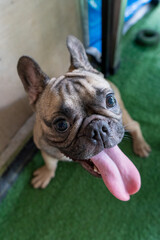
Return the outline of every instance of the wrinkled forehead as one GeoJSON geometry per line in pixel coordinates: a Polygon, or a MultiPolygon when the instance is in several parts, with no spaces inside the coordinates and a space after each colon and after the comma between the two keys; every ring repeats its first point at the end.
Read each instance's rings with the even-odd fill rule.
{"type": "Polygon", "coordinates": [[[97,90],[110,89],[111,89],[110,85],[109,84],[103,77],[101,74],[97,74],[87,71],[74,70],[74,71],[66,73],[66,74],[56,79],[52,79],[50,83],[51,89],[59,93],[66,94],[64,95],[70,94],[70,98],[74,97],[74,99],[81,96],[82,93],[82,96],[84,92],[92,93],[94,96],[94,92],[95,94],[97,90]]]}
{"type": "Polygon", "coordinates": [[[50,113],[57,112],[68,108],[69,109],[73,109],[73,108],[79,111],[82,106],[82,102],[84,103],[91,102],[97,97],[98,93],[103,91],[105,89],[109,91],[111,90],[111,88],[108,82],[100,75],[92,73],[85,71],[72,71],[74,72],[69,72],[62,76],[56,79],[55,78],[51,79],[42,96],[40,100],[40,107],[42,112],[46,115],[50,115],[50,113]]]}
{"type": "Polygon", "coordinates": [[[74,79],[79,78],[79,79],[83,79],[85,80],[84,83],[86,83],[86,88],[89,88],[89,84],[91,89],[92,88],[95,89],[95,90],[99,88],[99,89],[106,88],[111,89],[111,88],[108,82],[106,81],[101,73],[99,74],[98,74],[88,71],[82,70],[84,71],[74,70],[73,72],[69,72],[64,75],[67,77],[69,77],[73,79],[73,83],[74,81],[74,79]]]}

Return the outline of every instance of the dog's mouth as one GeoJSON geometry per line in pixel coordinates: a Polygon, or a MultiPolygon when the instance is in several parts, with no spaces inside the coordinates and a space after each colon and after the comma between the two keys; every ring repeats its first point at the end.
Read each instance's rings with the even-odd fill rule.
{"type": "Polygon", "coordinates": [[[113,147],[105,149],[99,153],[88,160],[75,160],[79,162],[80,162],[83,167],[93,175],[98,177],[102,177],[103,180],[105,184],[108,189],[114,196],[120,200],[124,201],[128,201],[130,199],[130,195],[132,195],[139,191],[141,184],[140,174],[139,173],[137,169],[134,165],[124,153],[120,150],[118,146],[113,147]]]}
{"type": "Polygon", "coordinates": [[[84,168],[90,173],[94,176],[99,177],[101,177],[101,173],[100,172],[93,162],[92,163],[91,159],[86,159],[88,160],[74,160],[75,162],[79,162],[83,167],[84,168]]]}

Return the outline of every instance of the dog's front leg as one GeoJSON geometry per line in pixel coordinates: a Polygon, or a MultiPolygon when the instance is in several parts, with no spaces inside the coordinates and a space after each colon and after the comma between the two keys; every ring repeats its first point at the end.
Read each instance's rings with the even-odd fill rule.
{"type": "Polygon", "coordinates": [[[133,148],[135,153],[141,157],[148,157],[151,150],[150,146],[148,144],[145,140],[143,136],[141,131],[140,124],[136,121],[132,119],[126,109],[123,107],[122,111],[123,115],[123,123],[125,128],[131,135],[133,139],[133,148]]]}
{"type": "Polygon", "coordinates": [[[141,131],[140,124],[136,121],[132,119],[125,107],[123,102],[119,91],[117,87],[111,82],[109,82],[111,86],[115,93],[115,95],[122,111],[122,114],[123,124],[125,128],[131,135],[133,139],[133,149],[135,153],[141,157],[148,157],[151,150],[150,146],[148,144],[145,140],[143,136],[141,131]]]}
{"type": "Polygon", "coordinates": [[[54,158],[46,153],[47,152],[41,151],[41,153],[43,157],[45,164],[45,165],[39,168],[33,173],[33,177],[31,182],[34,188],[44,188],[48,185],[50,181],[55,175],[56,170],[58,163],[58,159],[54,158]]]}

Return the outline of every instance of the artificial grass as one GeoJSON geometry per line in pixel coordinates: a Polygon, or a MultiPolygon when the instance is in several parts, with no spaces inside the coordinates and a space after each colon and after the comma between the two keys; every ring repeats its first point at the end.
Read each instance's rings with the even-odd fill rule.
{"type": "Polygon", "coordinates": [[[160,6],[144,18],[129,31],[123,40],[121,63],[121,67],[116,75],[110,78],[119,88],[126,106],[133,118],[140,122],[144,136],[153,149],[148,159],[142,159],[134,155],[132,151],[131,141],[125,139],[121,144],[121,148],[132,160],[139,170],[142,178],[142,186],[140,190],[137,194],[132,196],[130,201],[126,202],[122,202],[113,197],[107,189],[101,179],[90,176],[79,164],[60,162],[57,171],[56,176],[45,190],[34,190],[29,183],[31,179],[32,172],[44,163],[43,162],[39,152],[24,170],[19,177],[0,206],[0,239],[3,240],[52,240],[59,240],[63,239],[68,240],[114,240],[123,240],[127,239],[132,240],[156,240],[160,238],[160,189],[159,185],[160,173],[160,89],[160,46],[149,48],[135,45],[133,40],[138,30],[149,27],[160,32],[159,16],[160,14],[160,6]]]}

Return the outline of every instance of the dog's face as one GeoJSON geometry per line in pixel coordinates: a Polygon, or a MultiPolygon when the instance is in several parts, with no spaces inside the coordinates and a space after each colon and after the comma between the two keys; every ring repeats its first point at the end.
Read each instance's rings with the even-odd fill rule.
{"type": "Polygon", "coordinates": [[[21,57],[18,64],[18,72],[20,77],[29,96],[30,103],[33,105],[36,112],[36,120],[41,128],[43,140],[50,146],[56,147],[67,156],[74,160],[83,162],[86,169],[93,173],[91,163],[87,160],[102,151],[105,148],[110,148],[115,146],[122,140],[124,133],[121,116],[121,111],[111,88],[109,84],[97,70],[93,69],[89,62],[84,49],[79,40],[72,36],[68,36],[67,45],[71,55],[71,66],[69,72],[58,78],[49,79],[46,74],[44,74],[36,62],[32,59],[28,57],[21,57]]]}
{"type": "Polygon", "coordinates": [[[39,120],[43,130],[44,137],[48,145],[56,147],[60,149],[62,153],[74,160],[79,160],[88,159],[100,152],[105,148],[109,148],[118,144],[122,139],[124,131],[121,120],[121,112],[118,104],[114,96],[114,94],[108,83],[102,77],[92,73],[84,72],[82,73],[74,72],[66,74],[65,76],[54,80],[49,83],[36,106],[37,112],[39,116],[39,120]]]}

